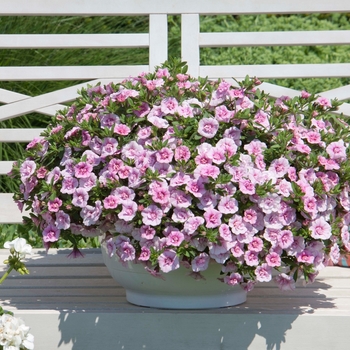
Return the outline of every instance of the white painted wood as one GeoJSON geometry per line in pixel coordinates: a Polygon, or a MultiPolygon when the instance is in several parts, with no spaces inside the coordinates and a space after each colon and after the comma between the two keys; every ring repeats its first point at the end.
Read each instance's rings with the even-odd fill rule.
{"type": "Polygon", "coordinates": [[[267,78],[318,78],[341,77],[350,77],[350,63],[341,63],[337,64],[279,64],[273,65],[269,64],[263,65],[235,65],[219,66],[200,66],[200,76],[207,76],[212,79],[221,77],[222,78],[229,78],[233,77],[238,78],[242,78],[248,75],[252,77],[267,78]]]}
{"type": "MultiPolygon", "coordinates": [[[[245,350],[278,349],[282,350],[309,349],[323,350],[348,348],[348,330],[350,319],[350,268],[330,267],[322,271],[314,284],[304,287],[299,283],[297,289],[291,292],[280,292],[273,283],[260,283],[248,296],[247,302],[235,307],[207,310],[178,310],[174,311],[139,307],[127,303],[124,290],[110,277],[98,249],[82,250],[86,257],[79,259],[67,259],[69,250],[60,250],[50,249],[47,255],[44,249],[36,249],[26,262],[31,274],[23,277],[13,272],[0,288],[0,297],[4,308],[15,312],[16,316],[23,318],[35,337],[35,350],[58,349],[62,350],[91,349],[163,349],[165,343],[168,350],[186,349],[197,350],[232,349],[245,350]],[[334,338],[329,332],[336,332],[336,343],[334,338]]],[[[0,263],[8,257],[8,250],[0,250],[0,263]]],[[[0,272],[7,268],[1,263],[0,272]]]]}
{"type": "Polygon", "coordinates": [[[199,40],[199,29],[200,31],[199,15],[195,14],[183,14],[181,17],[181,56],[182,61],[186,61],[188,65],[188,73],[195,77],[200,75],[199,66],[200,61],[199,40]]]}
{"type": "Polygon", "coordinates": [[[0,67],[0,79],[4,81],[19,81],[28,80],[32,81],[39,80],[76,80],[105,79],[123,79],[131,75],[136,75],[143,71],[147,71],[149,70],[148,66],[143,65],[127,66],[119,66],[112,65],[108,66],[44,66],[12,67],[0,67]]]}
{"type": "Polygon", "coordinates": [[[58,48],[62,49],[67,48],[134,48],[145,48],[149,46],[149,37],[148,33],[142,33],[138,34],[26,34],[18,35],[14,34],[0,35],[0,48],[5,49],[19,49],[42,48],[49,49],[58,48]]]}
{"type": "Polygon", "coordinates": [[[168,38],[167,15],[163,14],[158,14],[154,15],[150,15],[150,41],[149,64],[149,71],[153,71],[154,67],[167,60],[168,56],[168,38]]]}
{"type": "Polygon", "coordinates": [[[13,195],[10,193],[0,193],[0,224],[19,224],[23,222],[21,213],[17,206],[14,202],[12,198],[13,195]]]}
{"type": "MultiPolygon", "coordinates": [[[[13,163],[13,161],[0,161],[0,175],[6,175],[11,171],[13,163]]],[[[7,214],[4,211],[3,216],[4,214],[4,221],[5,219],[7,214]]],[[[1,193],[0,195],[0,200],[1,198],[1,193]]],[[[12,197],[10,200],[12,201],[12,197]]],[[[4,200],[3,198],[2,200],[4,200]]],[[[5,222],[6,224],[6,221],[5,222]]]]}
{"type": "Polygon", "coordinates": [[[40,133],[45,129],[0,129],[0,142],[24,142],[28,143],[36,137],[39,137],[40,133]]]}
{"type": "Polygon", "coordinates": [[[63,15],[101,15],[105,16],[122,15],[155,14],[178,14],[185,13],[194,14],[198,13],[207,14],[223,14],[227,13],[244,14],[252,14],[259,13],[263,14],[286,13],[339,12],[349,12],[350,5],[347,0],[335,0],[331,1],[325,0],[285,0],[281,1],[271,0],[264,0],[263,2],[259,0],[239,1],[225,0],[201,0],[199,3],[198,0],[149,0],[145,1],[133,0],[124,1],[106,0],[102,2],[90,1],[53,0],[49,1],[42,0],[38,0],[31,2],[24,2],[21,0],[0,0],[1,13],[4,15],[50,15],[54,14],[63,15]]]}
{"type": "Polygon", "coordinates": [[[199,47],[219,47],[242,46],[273,46],[318,45],[341,45],[350,44],[350,31],[346,30],[336,30],[332,31],[299,31],[265,32],[253,32],[203,33],[199,33],[199,47]]]}
{"type": "MultiPolygon", "coordinates": [[[[21,94],[16,92],[10,91],[4,89],[0,89],[0,103],[3,103],[8,104],[29,98],[31,97],[24,94],[21,94]]],[[[36,112],[47,115],[54,116],[58,110],[63,110],[66,106],[61,104],[58,104],[50,106],[40,109],[34,111],[36,112]]]]}
{"type": "MultiPolygon", "coordinates": [[[[75,99],[78,95],[77,91],[87,87],[88,84],[92,86],[96,85],[99,81],[102,84],[107,84],[111,82],[118,82],[126,77],[115,77],[117,78],[103,79],[98,79],[90,81],[80,84],[41,95],[22,100],[6,105],[0,107],[0,121],[6,120],[14,117],[35,111],[51,105],[55,105],[59,103],[63,103],[71,101],[75,99]]],[[[147,70],[148,66],[142,66],[144,71],[147,70]]]]}

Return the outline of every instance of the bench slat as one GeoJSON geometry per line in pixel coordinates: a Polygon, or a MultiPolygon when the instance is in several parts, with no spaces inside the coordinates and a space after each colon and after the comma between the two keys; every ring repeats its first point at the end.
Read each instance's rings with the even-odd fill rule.
{"type": "Polygon", "coordinates": [[[332,31],[293,31],[289,32],[285,31],[277,32],[255,32],[223,33],[199,33],[199,47],[222,47],[245,46],[275,46],[314,45],[343,45],[350,44],[350,31],[344,30],[336,30],[332,31]]]}
{"type": "Polygon", "coordinates": [[[254,0],[237,2],[221,0],[201,0],[200,5],[197,0],[188,0],[184,1],[174,0],[150,0],[144,1],[130,0],[122,2],[116,2],[113,0],[106,0],[102,3],[90,1],[84,3],[83,7],[80,2],[68,0],[53,0],[49,1],[41,0],[37,0],[32,3],[27,3],[20,0],[1,0],[2,15],[80,15],[96,15],[109,16],[120,15],[159,14],[198,13],[200,6],[200,12],[204,14],[223,14],[230,12],[237,14],[253,14],[258,13],[262,14],[326,12],[348,12],[350,8],[349,2],[341,0],[326,1],[324,0],[283,0],[283,2],[277,2],[274,0],[266,0],[262,2],[259,0],[254,0]]]}

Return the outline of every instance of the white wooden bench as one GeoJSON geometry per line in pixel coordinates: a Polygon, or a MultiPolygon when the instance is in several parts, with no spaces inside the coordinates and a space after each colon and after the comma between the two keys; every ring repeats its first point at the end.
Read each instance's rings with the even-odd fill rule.
{"type": "MultiPolygon", "coordinates": [[[[282,293],[270,284],[261,284],[249,295],[247,303],[234,308],[193,311],[173,311],[142,308],[127,304],[123,290],[109,276],[98,250],[88,250],[84,259],[66,259],[67,251],[50,251],[47,256],[43,250],[37,250],[28,261],[31,276],[21,276],[15,273],[0,287],[0,300],[6,307],[25,319],[36,338],[36,349],[153,349],[239,349],[349,349],[348,335],[350,322],[350,269],[334,267],[324,270],[314,285],[299,288],[294,292],[282,293]]],[[[0,49],[100,47],[149,47],[149,65],[108,66],[40,67],[0,67],[0,80],[85,80],[91,83],[99,81],[103,83],[114,81],[148,70],[167,59],[168,45],[167,15],[181,15],[181,44],[182,58],[188,62],[190,74],[219,78],[242,78],[247,74],[263,78],[300,77],[350,77],[350,62],[342,64],[302,65],[200,66],[200,47],[255,45],[341,45],[350,43],[350,31],[314,32],[291,32],[275,33],[201,33],[199,29],[199,16],[233,13],[238,15],[271,13],[282,14],[295,13],[350,12],[350,2],[346,0],[282,0],[242,0],[160,0],[96,1],[40,0],[25,2],[18,0],[0,0],[0,16],[30,16],[39,15],[88,16],[149,15],[149,33],[136,34],[70,35],[0,35],[0,49]]],[[[0,121],[18,117],[34,111],[52,116],[61,104],[73,100],[79,85],[38,96],[30,97],[0,88],[0,121]]],[[[0,223],[21,223],[21,216],[9,193],[0,193],[0,223]]],[[[0,129],[0,142],[29,142],[41,130],[23,129],[0,129]]],[[[350,99],[350,85],[330,91],[319,91],[323,96],[345,100],[350,99]]],[[[273,96],[296,95],[297,91],[263,83],[263,88],[273,96]]],[[[12,161],[0,161],[0,176],[4,176],[11,168],[12,161]]],[[[340,111],[350,116],[350,104],[344,104],[340,111]]],[[[0,263],[7,257],[7,251],[0,250],[0,263]]]]}

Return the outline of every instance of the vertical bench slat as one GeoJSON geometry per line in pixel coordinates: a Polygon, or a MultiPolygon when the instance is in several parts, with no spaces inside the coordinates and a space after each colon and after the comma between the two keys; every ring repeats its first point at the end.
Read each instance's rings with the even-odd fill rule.
{"type": "Polygon", "coordinates": [[[200,29],[199,16],[198,14],[183,14],[181,17],[181,48],[182,60],[187,62],[188,66],[188,74],[195,76],[199,76],[200,74],[199,68],[200,62],[199,39],[199,33],[200,29]]]}
{"type": "Polygon", "coordinates": [[[149,71],[153,71],[154,67],[167,60],[168,56],[168,33],[167,14],[150,14],[150,39],[149,62],[149,71]]]}

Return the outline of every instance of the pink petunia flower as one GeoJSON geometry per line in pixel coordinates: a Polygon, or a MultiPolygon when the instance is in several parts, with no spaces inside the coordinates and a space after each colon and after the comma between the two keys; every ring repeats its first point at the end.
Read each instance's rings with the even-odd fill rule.
{"type": "Polygon", "coordinates": [[[158,258],[158,263],[160,268],[162,272],[167,273],[174,270],[178,269],[180,266],[179,259],[177,256],[175,251],[170,249],[171,250],[165,250],[158,258]]]}
{"type": "Polygon", "coordinates": [[[219,122],[216,119],[212,118],[203,118],[199,121],[198,126],[198,133],[203,136],[210,139],[211,138],[213,138],[218,130],[219,126],[219,122]]]}

